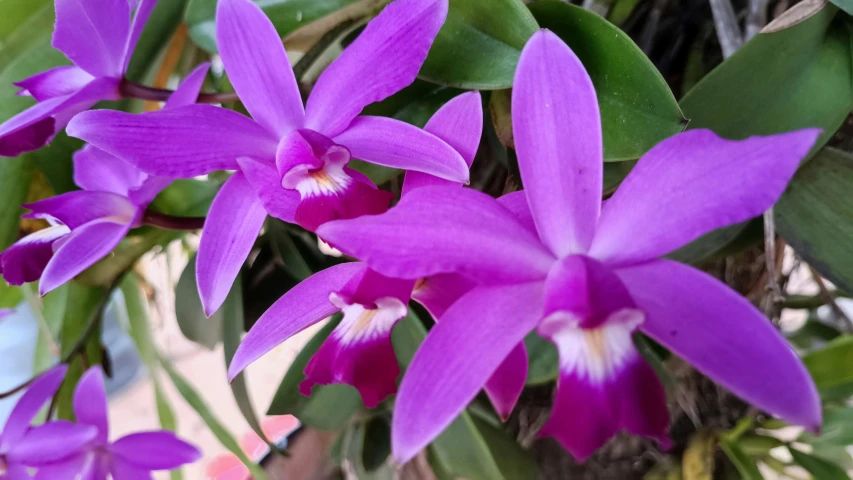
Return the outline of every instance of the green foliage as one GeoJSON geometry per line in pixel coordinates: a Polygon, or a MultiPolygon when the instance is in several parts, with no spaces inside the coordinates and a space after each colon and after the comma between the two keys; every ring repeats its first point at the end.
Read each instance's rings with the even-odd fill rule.
{"type": "Polygon", "coordinates": [[[223,330],[223,307],[208,318],[204,313],[199,294],[196,281],[196,259],[194,255],[188,262],[181,275],[175,290],[175,311],[179,327],[186,338],[211,350],[222,340],[223,330]]]}

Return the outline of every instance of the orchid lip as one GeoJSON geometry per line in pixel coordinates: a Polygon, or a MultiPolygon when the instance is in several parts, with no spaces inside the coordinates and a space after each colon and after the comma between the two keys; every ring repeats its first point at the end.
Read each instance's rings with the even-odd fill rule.
{"type": "Polygon", "coordinates": [[[346,345],[352,342],[369,340],[387,334],[398,320],[407,314],[407,306],[400,300],[393,297],[384,297],[376,299],[373,304],[350,303],[345,295],[334,292],[329,295],[329,301],[342,311],[344,315],[341,325],[339,340],[346,345]]]}
{"type": "Polygon", "coordinates": [[[325,136],[309,130],[300,130],[285,138],[280,151],[281,156],[277,161],[280,171],[282,188],[300,191],[301,198],[322,195],[337,195],[343,193],[353,181],[352,177],[346,173],[345,168],[351,158],[350,151],[345,147],[334,143],[325,136]]]}

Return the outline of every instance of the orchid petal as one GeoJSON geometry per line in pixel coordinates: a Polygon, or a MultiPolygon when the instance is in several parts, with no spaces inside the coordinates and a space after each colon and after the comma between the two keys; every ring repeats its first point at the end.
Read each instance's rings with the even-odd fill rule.
{"type": "Polygon", "coordinates": [[[269,214],[274,217],[289,223],[295,223],[296,210],[300,201],[300,194],[295,190],[285,189],[281,186],[280,177],[274,165],[248,157],[242,157],[237,159],[241,170],[269,214]]]}
{"type": "Polygon", "coordinates": [[[484,387],[486,393],[499,416],[504,422],[508,419],[524,388],[527,379],[528,367],[528,356],[524,343],[520,342],[507,356],[487,381],[484,387]]]}
{"type": "Polygon", "coordinates": [[[561,257],[571,253],[583,253],[588,249],[594,235],[600,207],[603,169],[603,152],[600,115],[594,87],[580,60],[559,37],[547,30],[539,30],[528,42],[523,51],[516,71],[512,99],[513,132],[517,151],[519,168],[532,214],[541,238],[554,254],[561,257]]]}
{"type": "Polygon", "coordinates": [[[132,224],[117,223],[107,220],[100,220],[88,224],[73,231],[63,242],[45,268],[39,286],[40,295],[44,295],[75,277],[110,253],[121,241],[130,229],[132,224]]]}
{"type": "Polygon", "coordinates": [[[81,475],[84,471],[91,456],[87,453],[83,453],[64,459],[61,461],[45,465],[40,465],[34,477],[35,480],[92,480],[92,476],[81,475]]]}
{"type": "Polygon", "coordinates": [[[403,197],[399,204],[384,214],[332,222],[322,225],[317,231],[318,235],[341,250],[363,260],[372,268],[389,277],[415,279],[426,277],[440,273],[457,273],[488,283],[528,281],[544,278],[554,259],[534,235],[517,222],[514,216],[488,195],[471,189],[439,186],[418,188],[403,197]]]}
{"type": "Polygon", "coordinates": [[[44,404],[54,395],[59,388],[67,371],[67,366],[61,364],[44,373],[35,380],[17,402],[9,415],[0,438],[0,452],[7,452],[16,445],[30,427],[31,422],[41,409],[44,404]]]}
{"type": "Polygon", "coordinates": [[[153,10],[157,4],[157,0],[139,0],[136,4],[136,8],[133,15],[130,32],[128,36],[123,56],[123,72],[127,71],[137,44],[147,22],[153,10]]]}
{"type": "MultiPolygon", "coordinates": [[[[479,92],[468,92],[454,98],[439,109],[427,123],[424,130],[445,142],[458,152],[469,167],[471,166],[479,146],[483,127],[483,116],[482,99],[479,92]]],[[[412,189],[430,185],[442,185],[451,183],[431,175],[415,171],[411,171],[406,173],[402,191],[403,196],[412,189]]]]}
{"type": "Polygon", "coordinates": [[[477,284],[473,281],[460,275],[450,274],[438,274],[419,280],[412,292],[412,298],[426,308],[426,309],[434,319],[439,319],[452,304],[469,291],[477,284]]]}
{"type": "Polygon", "coordinates": [[[456,150],[436,136],[409,124],[390,118],[365,116],[356,118],[347,129],[334,138],[335,142],[348,148],[353,157],[379,165],[421,172],[454,182],[467,183],[469,179],[468,165],[456,150]]]}
{"type": "Polygon", "coordinates": [[[82,450],[85,445],[93,440],[97,434],[97,430],[89,425],[79,425],[68,421],[52,421],[30,429],[8,454],[8,458],[15,463],[21,463],[31,466],[37,466],[48,463],[59,461],[71,456],[82,450]]]}
{"type": "Polygon", "coordinates": [[[431,45],[446,18],[448,10],[448,0],[397,0],[386,7],[323,73],[318,79],[308,100],[306,110],[306,127],[332,137],[342,132],[366,105],[383,100],[412,83],[426,58],[431,45]]]}
{"type": "Polygon", "coordinates": [[[70,233],[70,229],[64,225],[55,225],[35,232],[19,240],[0,254],[0,273],[8,284],[17,286],[36,281],[41,277],[44,270],[54,253],[53,245],[56,241],[70,233]]]}
{"type": "Polygon", "coordinates": [[[9,119],[0,126],[0,156],[17,156],[22,153],[38,149],[45,145],[54,135],[58,131],[64,127],[67,120],[75,114],[89,108],[100,100],[114,99],[118,97],[119,80],[108,78],[97,78],[76,92],[66,96],[52,98],[37,104],[9,119]]]}
{"type": "Polygon", "coordinates": [[[266,212],[242,172],[236,172],[222,187],[212,203],[202,231],[196,266],[196,274],[199,293],[205,314],[209,316],[216,312],[225,300],[242,266],[246,260],[266,218],[266,212]]]}
{"type": "Polygon", "coordinates": [[[86,371],[81,378],[76,388],[73,400],[73,408],[77,422],[95,427],[97,431],[96,441],[99,446],[107,443],[109,430],[107,396],[101,367],[93,367],[86,371]]]}
{"type": "Polygon", "coordinates": [[[175,178],[189,178],[219,170],[233,170],[238,168],[237,157],[252,156],[260,158],[274,158],[278,140],[258,124],[247,117],[233,111],[208,105],[192,105],[179,108],[139,114],[132,114],[110,110],[99,110],[84,112],[76,116],[68,125],[66,132],[132,164],[149,174],[175,178]]]}
{"type": "Polygon", "coordinates": [[[126,480],[153,480],[153,476],[150,470],[146,470],[135,466],[134,465],[119,458],[113,457],[110,468],[110,473],[112,474],[112,478],[126,480]]]}
{"type": "Polygon", "coordinates": [[[725,140],[708,130],[692,130],[665,140],[644,155],[604,207],[590,255],[612,264],[629,264],[651,259],[666,254],[714,229],[743,221],[759,215],[778,200],[797,168],[818,137],[820,130],[808,129],[766,137],[753,137],[740,141],[725,140]]]}
{"type": "Polygon", "coordinates": [[[91,145],[87,145],[73,154],[74,169],[74,180],[77,185],[87,191],[102,192],[111,192],[126,197],[131,190],[142,185],[147,176],[132,165],[91,145]]]}
{"type": "Polygon", "coordinates": [[[59,66],[37,74],[14,84],[22,89],[17,95],[31,95],[36,101],[41,102],[52,98],[70,95],[78,91],[95,79],[91,74],[76,66],[59,66]]]}
{"type": "MultiPolygon", "coordinates": [[[[30,474],[28,468],[23,465],[17,464],[12,463],[12,464],[7,465],[7,469],[1,478],[4,480],[29,480],[33,478],[30,474]]],[[[52,478],[49,480],[57,480],[52,478]]]]}
{"type": "Polygon", "coordinates": [[[536,325],[541,317],[543,286],[540,282],[493,287],[478,287],[464,296],[452,306],[430,332],[416,353],[404,377],[397,396],[392,424],[392,453],[399,464],[407,462],[447,427],[477,394],[489,378],[509,354],[536,325]]]}
{"type": "Polygon", "coordinates": [[[526,195],[524,191],[518,191],[504,194],[496,200],[508,210],[529,230],[538,236],[536,229],[535,223],[528,204],[526,195]]]}
{"type": "Polygon", "coordinates": [[[197,100],[210,66],[210,62],[204,62],[198,66],[188,75],[187,75],[173,94],[169,98],[165,104],[163,109],[172,109],[195,104],[197,100]]]}
{"type": "Polygon", "coordinates": [[[344,169],[347,174],[351,176],[352,181],[341,190],[328,194],[311,195],[301,200],[296,210],[295,222],[307,230],[314,231],[321,225],[330,221],[341,219],[357,218],[366,215],[373,215],[382,213],[388,210],[393,194],[379,189],[368,179],[362,177],[360,173],[350,169],[344,169]]]}
{"type": "Polygon", "coordinates": [[[178,438],[172,431],[157,431],[134,433],[121,438],[111,444],[109,449],[112,454],[119,457],[124,461],[139,468],[149,470],[170,470],[186,464],[193,463],[201,458],[201,452],[192,445],[178,438]]]}
{"type": "Polygon", "coordinates": [[[355,276],[367,270],[366,265],[359,263],[343,263],[316,273],[289,290],[266,311],[249,331],[236,351],[228,370],[229,381],[233,379],[250,364],[291,336],[340,310],[329,301],[330,293],[341,289],[355,276]]]}
{"type": "Polygon", "coordinates": [[[56,22],[52,42],[52,46],[63,53],[74,63],[94,76],[121,77],[123,72],[126,43],[130,32],[130,7],[128,1],[106,0],[55,0],[56,22]]]}
{"type": "Polygon", "coordinates": [[[121,195],[103,191],[74,191],[45,199],[34,203],[21,205],[32,211],[23,218],[39,218],[52,217],[59,220],[73,230],[93,221],[104,219],[114,219],[118,221],[129,222],[134,216],[136,212],[136,207],[121,195]]]}
{"type": "Polygon", "coordinates": [[[298,85],[282,42],[272,23],[260,7],[248,0],[220,0],[217,5],[216,22],[217,45],[228,76],[243,103],[256,121],[280,137],[292,130],[302,127],[304,112],[298,85]]]}
{"type": "Polygon", "coordinates": [[[627,287],[638,306],[647,316],[639,329],[684,359],[706,375],[743,399],[792,423],[816,429],[821,425],[820,400],[813,380],[789,344],[765,317],[749,302],[713,277],[687,266],[666,259],[614,270],[627,287]]]}

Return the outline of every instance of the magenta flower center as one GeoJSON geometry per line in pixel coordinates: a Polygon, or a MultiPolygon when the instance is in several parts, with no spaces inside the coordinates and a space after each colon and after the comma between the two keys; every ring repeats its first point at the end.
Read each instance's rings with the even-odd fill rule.
{"type": "Polygon", "coordinates": [[[297,190],[303,198],[321,195],[328,196],[342,194],[353,181],[352,177],[346,172],[345,168],[351,158],[350,152],[346,147],[336,144],[329,138],[310,130],[301,130],[290,134],[281,141],[277,155],[277,164],[281,178],[282,188],[297,190]]]}

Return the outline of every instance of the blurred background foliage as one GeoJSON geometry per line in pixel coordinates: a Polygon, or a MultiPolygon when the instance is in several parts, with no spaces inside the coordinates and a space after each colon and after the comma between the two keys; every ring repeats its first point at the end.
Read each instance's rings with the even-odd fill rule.
{"type": "MultiPolygon", "coordinates": [[[[830,480],[846,478],[853,465],[848,449],[853,443],[853,327],[841,304],[853,288],[853,28],[852,0],[585,0],[576,4],[560,0],[450,0],[450,14],[416,82],[387,100],[367,107],[365,113],[393,117],[422,127],[444,102],[466,90],[484,89],[486,129],[472,171],[472,186],[496,196],[520,188],[514,155],[509,100],[515,66],[526,39],[540,27],[551,29],[572,47],[587,68],[597,90],[603,124],[605,159],[605,197],[612,193],[640,156],[659,141],[688,128],[709,128],[730,139],[818,126],[824,133],[771,215],[712,232],[672,254],[672,258],[704,268],[749,298],[776,323],[785,309],[807,311],[807,321],[787,333],[817,382],[824,402],[825,422],[820,436],[797,431],[755,410],[720,389],[648,339],[638,335],[636,343],[664,381],[671,399],[673,448],[665,453],[646,440],[619,436],[584,465],[577,465],[550,440],[537,440],[534,434],[547,416],[556,370],[556,349],[534,335],[527,339],[531,360],[527,391],[509,423],[501,424],[482,397],[477,399],[420,458],[399,472],[389,464],[391,399],[374,409],[365,409],[355,389],[344,385],[317,387],[310,398],[297,393],[304,366],[338,321],[335,317],[310,340],[286,372],[271,405],[253,405],[250,386],[241,376],[230,386],[242,414],[263,439],[255,407],[272,414],[295,414],[307,428],[338,432],[330,455],[344,477],[470,479],[585,478],[696,480],[719,478],[761,479],[768,471],[830,480]],[[794,266],[811,273],[819,289],[816,295],[785,294],[794,266]],[[784,260],[785,244],[793,248],[793,267],[784,260]]],[[[37,369],[57,357],[72,364],[71,374],[58,397],[57,414],[71,416],[70,395],[84,365],[102,363],[109,373],[110,357],[100,343],[103,313],[113,290],[122,291],[132,338],[153,379],[161,425],[173,429],[176,421],[159,383],[168,378],[221,442],[247,464],[255,478],[265,478],[263,469],[251,461],[208,408],[204,397],[176,372],[152,342],[148,305],[150,289],[133,268],[143,255],[179,241],[192,256],[188,234],[144,227],[134,230],[115,252],[71,283],[40,299],[33,285],[0,288],[0,308],[29,303],[40,323],[37,369]]],[[[270,218],[224,307],[208,320],[201,311],[191,259],[177,282],[175,307],[182,334],[208,349],[223,343],[226,364],[243,334],[275,299],[309,275],[344,260],[324,254],[312,233],[270,218]]],[[[387,0],[257,0],[273,22],[291,56],[302,91],[307,93],[318,74],[385,4],[387,0]]],[[[128,79],[160,88],[174,87],[194,66],[216,54],[214,23],[216,0],[161,0],[144,32],[128,72],[128,79]]],[[[30,98],[14,96],[13,82],[66,61],[49,45],[54,15],[52,0],[0,0],[0,122],[31,105],[30,98]]],[[[45,225],[20,219],[20,204],[73,190],[71,154],[82,145],[61,133],[48,148],[0,162],[0,248],[45,225]]],[[[172,183],[149,208],[172,216],[203,217],[227,173],[172,183]]],[[[394,328],[393,343],[404,370],[433,321],[424,310],[412,305],[409,316],[394,328]]],[[[399,194],[402,179],[399,171],[360,163],[357,167],[383,188],[399,194]]],[[[227,77],[215,67],[204,88],[211,92],[231,92],[227,77]]],[[[126,99],[109,107],[136,112],[158,108],[156,104],[126,99]]],[[[238,103],[223,106],[243,111],[238,103]]]]}

